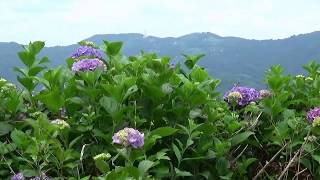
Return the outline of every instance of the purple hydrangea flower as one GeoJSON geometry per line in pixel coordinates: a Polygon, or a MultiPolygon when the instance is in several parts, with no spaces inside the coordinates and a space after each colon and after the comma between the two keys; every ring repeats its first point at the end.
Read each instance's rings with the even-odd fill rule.
{"type": "Polygon", "coordinates": [[[139,148],[143,146],[144,144],[144,134],[139,132],[139,131],[132,128],[124,128],[113,135],[112,139],[114,144],[120,144],[124,146],[131,146],[134,148],[139,148]]]}
{"type": "Polygon", "coordinates": [[[320,107],[316,107],[312,109],[307,112],[307,117],[308,121],[312,123],[316,118],[320,118],[320,107]]]}
{"type": "Polygon", "coordinates": [[[24,180],[25,179],[23,173],[19,172],[21,173],[18,173],[11,177],[11,180],[24,180]]]}
{"type": "Polygon", "coordinates": [[[84,59],[74,62],[72,66],[72,71],[76,72],[83,71],[92,71],[98,68],[100,68],[105,69],[106,67],[104,63],[100,60],[95,58],[96,59],[84,59]]]}
{"type": "Polygon", "coordinates": [[[79,59],[78,58],[83,56],[89,58],[95,58],[102,59],[102,53],[98,50],[90,46],[80,46],[71,56],[71,58],[75,59],[79,59]]]}
{"type": "Polygon", "coordinates": [[[225,100],[230,103],[233,99],[239,106],[244,106],[250,103],[251,102],[256,101],[259,97],[259,93],[256,89],[252,88],[238,86],[234,86],[231,90],[227,91],[224,95],[224,100],[225,100]]]}

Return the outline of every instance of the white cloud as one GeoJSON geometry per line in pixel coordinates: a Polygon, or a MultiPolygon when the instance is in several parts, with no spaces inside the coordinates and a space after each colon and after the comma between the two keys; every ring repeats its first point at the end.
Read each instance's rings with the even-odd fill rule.
{"type": "Polygon", "coordinates": [[[159,36],[177,36],[193,32],[210,31],[217,34],[227,36],[238,36],[246,38],[263,39],[288,37],[293,34],[305,33],[317,30],[320,30],[320,23],[318,23],[318,17],[320,17],[320,12],[317,8],[320,4],[319,0],[284,0],[280,1],[276,0],[200,0],[119,0],[115,1],[107,0],[58,0],[54,1],[50,0],[0,0],[0,41],[16,41],[22,43],[35,40],[45,40],[48,45],[62,45],[71,44],[95,34],[120,33],[136,32],[159,36]]]}

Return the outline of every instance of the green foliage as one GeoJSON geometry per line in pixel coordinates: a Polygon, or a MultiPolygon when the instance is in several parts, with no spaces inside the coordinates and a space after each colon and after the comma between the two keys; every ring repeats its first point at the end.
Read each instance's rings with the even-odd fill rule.
{"type": "MultiPolygon", "coordinates": [[[[186,72],[179,63],[174,67],[170,67],[170,58],[142,52],[138,56],[126,57],[121,55],[122,42],[105,42],[102,48],[106,54],[107,59],[102,59],[107,68],[81,72],[73,72],[69,69],[77,59],[68,58],[69,68],[62,67],[48,69],[43,65],[48,58],[37,59],[37,55],[44,46],[43,42],[30,43],[19,55],[25,68],[15,68],[18,74],[18,80],[22,86],[21,90],[2,78],[0,82],[0,178],[5,179],[20,171],[28,178],[44,173],[53,178],[60,179],[251,179],[258,174],[258,178],[269,179],[280,177],[283,172],[290,179],[294,178],[319,177],[319,127],[311,125],[306,119],[306,113],[309,109],[320,105],[319,95],[320,83],[319,64],[313,61],[303,67],[307,72],[306,77],[285,75],[281,66],[273,66],[266,74],[265,81],[272,95],[258,100],[244,107],[230,107],[215,90],[220,81],[209,76],[208,72],[196,64],[203,55],[185,55],[186,72]],[[116,144],[112,135],[125,127],[132,127],[144,133],[144,146],[135,149],[129,145],[116,144]],[[257,173],[268,161],[270,166],[257,173]],[[290,166],[286,167],[291,162],[290,166]]],[[[96,48],[97,46],[89,42],[81,42],[80,44],[96,48]]]]}

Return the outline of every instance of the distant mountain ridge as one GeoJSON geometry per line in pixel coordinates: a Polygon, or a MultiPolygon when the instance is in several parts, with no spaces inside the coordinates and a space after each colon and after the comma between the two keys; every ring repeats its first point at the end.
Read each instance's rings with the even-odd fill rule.
{"type": "MultiPolygon", "coordinates": [[[[287,73],[303,73],[301,66],[311,60],[315,60],[320,61],[320,31],[310,33],[292,36],[288,38],[275,40],[252,40],[235,37],[224,37],[211,33],[194,33],[178,37],[168,37],[162,38],[151,36],[146,36],[136,33],[95,35],[87,39],[101,45],[102,40],[119,41],[124,41],[123,55],[137,55],[142,49],[146,52],[154,52],[160,55],[171,56],[174,61],[178,61],[183,60],[181,53],[192,54],[204,53],[206,55],[199,63],[199,65],[206,68],[213,77],[218,78],[222,80],[221,89],[230,88],[234,82],[240,82],[241,84],[256,87],[262,87],[262,80],[265,70],[274,64],[280,64],[285,67],[287,73]]],[[[11,80],[16,79],[11,67],[21,65],[16,54],[22,49],[20,44],[14,43],[0,43],[0,75],[11,80]]],[[[47,47],[43,50],[42,55],[48,55],[51,62],[50,66],[55,66],[65,64],[65,59],[76,49],[78,45],[70,45],[68,46],[61,46],[47,47]]]]}

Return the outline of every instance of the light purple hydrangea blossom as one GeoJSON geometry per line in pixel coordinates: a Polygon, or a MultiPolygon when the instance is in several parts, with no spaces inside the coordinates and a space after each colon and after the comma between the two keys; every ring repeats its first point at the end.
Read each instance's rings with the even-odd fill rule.
{"type": "Polygon", "coordinates": [[[50,179],[45,173],[41,173],[41,175],[33,178],[29,180],[49,180],[50,179]]]}
{"type": "Polygon", "coordinates": [[[73,72],[86,71],[92,71],[98,68],[102,68],[105,69],[106,67],[104,63],[100,60],[95,58],[96,59],[84,59],[74,62],[72,66],[72,70],[73,72]]]}
{"type": "Polygon", "coordinates": [[[264,90],[260,90],[259,93],[260,99],[265,98],[272,96],[272,94],[269,90],[263,89],[264,90]]]}
{"type": "Polygon", "coordinates": [[[132,128],[124,128],[113,135],[112,140],[113,138],[113,143],[118,144],[120,144],[124,146],[131,146],[134,148],[139,148],[143,146],[144,144],[144,134],[139,132],[139,131],[132,128]]]}
{"type": "Polygon", "coordinates": [[[71,56],[71,58],[76,59],[82,56],[88,57],[91,58],[95,58],[102,59],[102,53],[98,50],[90,46],[80,46],[71,56]]]}
{"type": "Polygon", "coordinates": [[[23,173],[19,172],[21,173],[18,173],[11,177],[11,180],[24,180],[25,179],[23,173]]]}
{"type": "Polygon", "coordinates": [[[314,119],[317,119],[315,118],[320,117],[320,107],[316,107],[308,111],[307,116],[308,121],[312,123],[314,119]]]}
{"type": "Polygon", "coordinates": [[[259,92],[256,89],[247,87],[238,86],[234,86],[233,88],[225,93],[224,96],[223,95],[225,101],[229,102],[228,95],[233,92],[239,92],[241,95],[241,99],[240,97],[237,101],[237,104],[240,106],[244,106],[250,103],[251,102],[258,100],[259,96],[259,92]]]}

